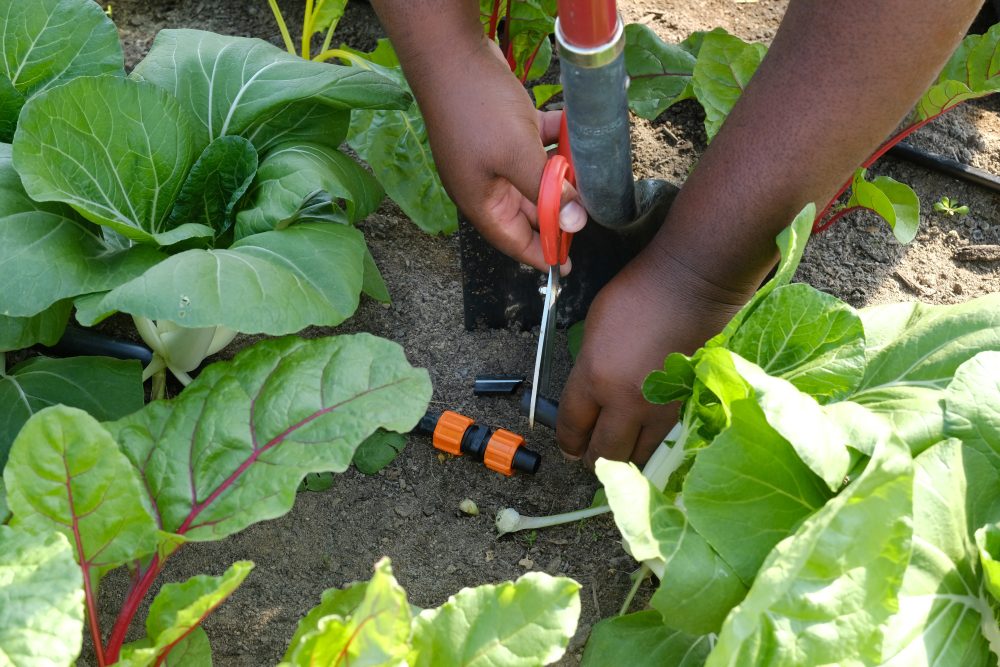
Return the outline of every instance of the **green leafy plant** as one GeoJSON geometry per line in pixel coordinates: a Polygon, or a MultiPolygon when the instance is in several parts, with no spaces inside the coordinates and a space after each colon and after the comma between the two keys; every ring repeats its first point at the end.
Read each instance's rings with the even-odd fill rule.
{"type": "MultiPolygon", "coordinates": [[[[225,346],[239,332],[284,335],[311,325],[336,325],[354,313],[361,291],[387,301],[386,289],[361,235],[352,225],[377,207],[383,192],[369,174],[337,149],[348,129],[351,108],[406,107],[411,98],[395,84],[373,72],[304,61],[261,41],[190,30],[170,30],[159,33],[148,56],[125,78],[119,43],[106,40],[89,50],[77,44],[69,64],[60,60],[58,66],[75,72],[77,60],[117,63],[117,69],[97,76],[76,76],[29,96],[19,115],[12,148],[0,144],[0,186],[11,193],[0,206],[0,265],[6,275],[17,275],[24,288],[5,293],[0,314],[26,324],[56,320],[73,300],[78,321],[91,326],[114,312],[129,313],[155,356],[143,377],[155,376],[153,396],[162,396],[166,369],[185,382],[204,358],[225,346]]],[[[37,43],[73,39],[59,29],[65,7],[94,4],[86,0],[48,2],[49,21],[7,23],[6,58],[30,66],[35,52],[10,48],[31,40],[37,43]]],[[[93,21],[114,33],[114,25],[98,9],[93,21]]],[[[31,2],[7,0],[18,11],[31,2]]]]}
{"type": "MultiPolygon", "coordinates": [[[[696,99],[706,111],[705,126],[708,139],[712,139],[739,98],[766,52],[764,45],[746,43],[721,29],[695,33],[678,45],[664,43],[648,27],[635,24],[626,27],[626,66],[630,76],[629,106],[637,115],[652,120],[672,105],[686,99],[696,99]]],[[[919,221],[919,202],[915,193],[907,186],[885,176],[869,181],[865,179],[866,171],[894,145],[962,102],[990,95],[1000,90],[1000,65],[993,56],[1000,40],[1000,24],[983,35],[968,35],[952,56],[931,88],[924,94],[903,126],[874,152],[815,218],[814,231],[823,231],[847,214],[860,209],[869,209],[886,220],[901,243],[908,243],[915,237],[919,221]],[[852,192],[845,205],[838,205],[838,201],[848,190],[852,192]]]]}
{"type": "Polygon", "coordinates": [[[574,632],[580,611],[579,584],[567,578],[550,576],[543,573],[529,573],[513,582],[464,589],[435,609],[419,610],[408,603],[406,594],[394,577],[387,558],[376,565],[372,580],[324,592],[322,602],[301,621],[281,665],[352,664],[392,665],[406,664],[415,666],[492,664],[515,665],[546,665],[562,657],[574,632]]]}
{"type": "Polygon", "coordinates": [[[41,664],[69,664],[80,650],[79,634],[67,631],[39,639],[34,626],[37,612],[71,630],[87,623],[99,665],[152,665],[184,655],[181,664],[206,664],[209,647],[199,623],[247,577],[253,564],[236,562],[222,576],[196,577],[182,583],[164,585],[149,607],[145,640],[123,643],[138,609],[171,555],[190,542],[220,540],[256,522],[281,516],[291,508],[299,482],[308,472],[344,472],[361,442],[379,428],[405,433],[416,425],[429,403],[431,388],[426,371],[410,367],[399,345],[365,334],[313,340],[286,338],[265,341],[238,354],[233,360],[208,366],[176,400],[154,402],[120,420],[102,423],[80,410],[58,405],[32,415],[16,439],[3,477],[11,526],[0,528],[0,574],[8,567],[15,577],[0,576],[0,601],[25,599],[24,605],[3,605],[0,618],[0,653],[35,652],[41,664]],[[99,585],[104,573],[126,564],[134,572],[130,589],[106,643],[96,611],[99,585]],[[44,556],[50,564],[41,575],[47,587],[31,591],[27,570],[44,556]],[[68,567],[70,553],[78,565],[68,567]]]}
{"type": "Polygon", "coordinates": [[[946,196],[942,196],[939,201],[934,203],[933,210],[936,212],[949,217],[957,216],[963,216],[969,214],[969,207],[966,205],[960,205],[958,201],[950,198],[946,196]]]}

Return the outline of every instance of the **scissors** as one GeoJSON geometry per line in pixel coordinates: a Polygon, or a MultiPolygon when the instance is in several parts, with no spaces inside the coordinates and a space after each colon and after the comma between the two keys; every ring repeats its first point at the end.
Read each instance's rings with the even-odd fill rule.
{"type": "Polygon", "coordinates": [[[550,382],[552,348],[556,319],[556,304],[560,288],[560,266],[567,261],[569,248],[572,240],[572,233],[562,231],[559,226],[559,217],[563,186],[565,182],[574,183],[574,174],[570,156],[565,113],[561,124],[558,153],[549,158],[544,169],[539,191],[537,213],[544,260],[549,266],[546,286],[544,290],[543,311],[535,362],[529,409],[529,426],[533,428],[538,397],[541,393],[548,393],[550,382]]]}

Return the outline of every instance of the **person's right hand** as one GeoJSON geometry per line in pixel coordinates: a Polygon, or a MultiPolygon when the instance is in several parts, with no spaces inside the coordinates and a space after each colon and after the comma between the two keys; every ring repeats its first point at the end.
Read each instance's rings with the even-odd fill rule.
{"type": "MultiPolygon", "coordinates": [[[[547,158],[544,146],[555,143],[558,137],[561,112],[537,112],[522,84],[514,77],[496,45],[483,38],[472,52],[425,74],[419,97],[436,163],[446,189],[461,210],[488,242],[512,258],[541,270],[549,269],[543,258],[537,226],[536,202],[541,177],[547,158]]],[[[577,232],[586,224],[587,216],[574,191],[566,185],[559,225],[566,231],[577,232]]],[[[562,272],[569,272],[569,262],[562,272]]]]}

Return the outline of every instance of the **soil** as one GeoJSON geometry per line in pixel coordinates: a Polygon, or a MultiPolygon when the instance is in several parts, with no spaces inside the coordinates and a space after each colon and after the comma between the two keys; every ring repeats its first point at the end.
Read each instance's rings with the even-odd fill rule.
{"type": "MultiPolygon", "coordinates": [[[[538,331],[463,329],[458,237],[431,237],[422,233],[388,200],[362,227],[394,299],[391,308],[366,300],[348,324],[335,330],[309,329],[309,336],[365,330],[402,343],[412,363],[429,369],[434,383],[434,407],[458,410],[486,423],[527,434],[530,446],[544,455],[538,475],[502,478],[467,459],[439,457],[426,437],[410,436],[407,448],[388,468],[372,478],[349,470],[325,493],[301,493],[292,512],[279,520],[258,524],[222,542],[188,545],[172,557],[162,580],[179,581],[200,573],[219,574],[236,559],[252,559],[257,568],[234,596],[205,622],[218,666],[272,665],[279,661],[299,619],[318,602],[322,590],[369,577],[372,566],[382,555],[391,557],[396,574],[416,606],[437,606],[462,587],[515,578],[530,568],[570,576],[582,584],[580,627],[561,665],[577,665],[591,625],[617,611],[631,584],[629,575],[637,565],[622,551],[613,522],[605,517],[537,533],[496,539],[492,523],[496,511],[512,505],[523,514],[544,515],[588,506],[598,485],[591,472],[561,458],[551,432],[541,426],[530,432],[514,398],[475,398],[471,390],[474,375],[486,373],[530,374],[538,331]],[[479,517],[461,515],[457,505],[467,497],[479,504],[479,517]]],[[[961,247],[1000,243],[999,200],[986,190],[886,158],[872,170],[913,185],[923,204],[921,232],[915,242],[902,248],[878,219],[857,213],[811,241],[797,278],[858,306],[904,300],[952,303],[1000,289],[995,252],[992,261],[957,261],[952,254],[961,247]],[[971,207],[965,218],[937,217],[930,208],[943,194],[971,207]]],[[[114,0],[113,16],[121,31],[130,68],[146,53],[157,30],[169,27],[194,27],[226,34],[258,36],[280,45],[280,36],[265,1],[221,3],[198,0],[114,0]]],[[[626,22],[643,21],[666,40],[679,41],[691,32],[721,26],[744,39],[769,42],[788,2],[773,0],[706,0],[696,3],[673,0],[625,0],[619,3],[626,22]]],[[[652,122],[633,119],[637,177],[663,178],[680,184],[706,145],[699,107],[685,102],[652,122]]],[[[1000,174],[1000,114],[995,100],[962,106],[918,133],[911,143],[1000,174]]],[[[369,5],[351,1],[335,41],[370,50],[381,30],[369,5]]],[[[102,592],[102,626],[109,629],[128,581],[122,572],[108,577],[102,592]]],[[[560,387],[571,365],[561,331],[552,381],[560,387]]],[[[304,3],[281,1],[294,33],[304,3]]],[[[243,336],[226,355],[254,341],[243,336]]],[[[652,592],[641,590],[638,604],[652,592]]]]}

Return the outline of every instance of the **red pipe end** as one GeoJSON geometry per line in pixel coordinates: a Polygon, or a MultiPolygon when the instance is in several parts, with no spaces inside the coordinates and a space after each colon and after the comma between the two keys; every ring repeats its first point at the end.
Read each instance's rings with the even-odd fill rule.
{"type": "Polygon", "coordinates": [[[617,24],[616,0],[558,0],[558,13],[563,36],[570,45],[582,48],[596,48],[610,43],[614,37],[617,24]]]}

